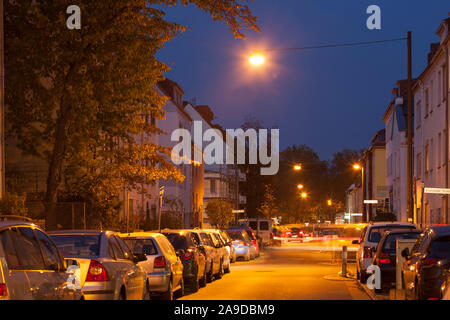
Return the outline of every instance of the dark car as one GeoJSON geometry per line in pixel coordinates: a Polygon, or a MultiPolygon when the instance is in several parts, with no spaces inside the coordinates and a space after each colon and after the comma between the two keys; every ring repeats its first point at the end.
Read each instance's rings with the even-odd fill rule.
{"type": "MultiPolygon", "coordinates": [[[[213,241],[211,237],[211,234],[203,230],[194,230],[199,235],[200,239],[201,249],[204,253],[206,258],[206,282],[212,282],[214,279],[214,275],[220,272],[220,265],[221,259],[219,251],[215,246],[213,241]]],[[[205,285],[205,283],[201,283],[201,287],[205,285]]]]}
{"type": "Polygon", "coordinates": [[[396,279],[396,239],[411,239],[416,240],[420,236],[421,232],[420,230],[392,230],[390,231],[386,231],[382,237],[377,247],[376,252],[374,256],[372,264],[378,266],[381,272],[381,289],[375,291],[377,292],[395,285],[396,279]]]}
{"type": "Polygon", "coordinates": [[[446,273],[450,267],[450,226],[433,226],[426,229],[419,237],[410,253],[407,248],[402,251],[402,255],[406,260],[402,267],[402,274],[406,297],[408,299],[424,300],[425,299],[439,299],[441,296],[441,287],[445,280],[446,273]]]}
{"type": "Polygon", "coordinates": [[[183,275],[184,283],[194,292],[198,292],[200,285],[204,285],[207,276],[206,271],[206,259],[199,235],[193,230],[163,230],[162,234],[165,235],[172,245],[183,263],[183,275]]]}

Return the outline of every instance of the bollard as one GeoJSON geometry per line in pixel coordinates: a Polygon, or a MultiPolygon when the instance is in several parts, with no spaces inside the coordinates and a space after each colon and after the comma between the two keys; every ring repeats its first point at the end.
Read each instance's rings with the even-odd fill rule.
{"type": "Polygon", "coordinates": [[[343,246],[342,251],[342,277],[347,277],[347,246],[343,246]]]}

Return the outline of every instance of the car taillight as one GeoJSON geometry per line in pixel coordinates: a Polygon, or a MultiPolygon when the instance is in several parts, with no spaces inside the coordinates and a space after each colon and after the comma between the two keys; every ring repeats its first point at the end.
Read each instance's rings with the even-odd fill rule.
{"type": "Polygon", "coordinates": [[[193,250],[191,249],[187,249],[187,250],[184,255],[183,258],[184,260],[188,260],[192,258],[193,254],[193,250]]]}
{"type": "Polygon", "coordinates": [[[379,260],[380,263],[385,264],[390,264],[391,262],[389,254],[385,253],[380,253],[379,260]]]}
{"type": "Polygon", "coordinates": [[[239,244],[239,246],[246,246],[246,242],[244,241],[240,241],[239,244]]]}
{"type": "Polygon", "coordinates": [[[108,276],[104,267],[100,262],[93,260],[91,260],[88,272],[86,279],[86,281],[107,281],[109,280],[108,276]]]}
{"type": "Polygon", "coordinates": [[[301,231],[300,230],[299,235],[304,235],[303,231],[301,231]]]}
{"type": "Polygon", "coordinates": [[[154,259],[154,268],[164,268],[166,267],[166,263],[165,258],[164,256],[159,256],[154,259]]]}
{"type": "Polygon", "coordinates": [[[8,295],[6,284],[2,283],[0,283],[0,297],[7,297],[8,295]]]}
{"type": "Polygon", "coordinates": [[[372,254],[371,247],[366,247],[368,246],[364,247],[364,251],[363,255],[364,253],[363,257],[366,258],[371,258],[372,256],[372,254]]]}
{"type": "Polygon", "coordinates": [[[425,266],[429,266],[437,263],[438,261],[436,259],[432,258],[426,258],[423,262],[423,263],[425,266]]]}

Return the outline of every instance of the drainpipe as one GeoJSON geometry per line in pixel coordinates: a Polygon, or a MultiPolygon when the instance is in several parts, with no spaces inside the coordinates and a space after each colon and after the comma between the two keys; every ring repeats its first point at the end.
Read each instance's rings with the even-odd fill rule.
{"type": "MultiPolygon", "coordinates": [[[[446,68],[445,77],[444,82],[445,80],[445,97],[446,101],[445,118],[446,119],[445,124],[445,139],[446,143],[445,154],[446,163],[445,178],[446,188],[449,188],[449,170],[448,166],[449,154],[449,101],[449,59],[448,44],[448,40],[445,46],[445,64],[446,68]]],[[[448,218],[448,195],[446,195],[444,200],[445,204],[444,211],[444,224],[448,224],[449,219],[448,218]]]]}

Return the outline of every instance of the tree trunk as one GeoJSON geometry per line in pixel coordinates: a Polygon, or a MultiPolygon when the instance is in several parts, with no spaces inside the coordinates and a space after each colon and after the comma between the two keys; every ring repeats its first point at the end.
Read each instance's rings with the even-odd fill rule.
{"type": "Polygon", "coordinates": [[[67,124],[68,122],[66,112],[62,112],[57,121],[55,133],[55,140],[47,177],[47,187],[45,199],[45,226],[47,231],[55,230],[57,229],[56,208],[58,193],[58,188],[61,180],[62,170],[62,166],[64,158],[67,134],[67,124]]]}

